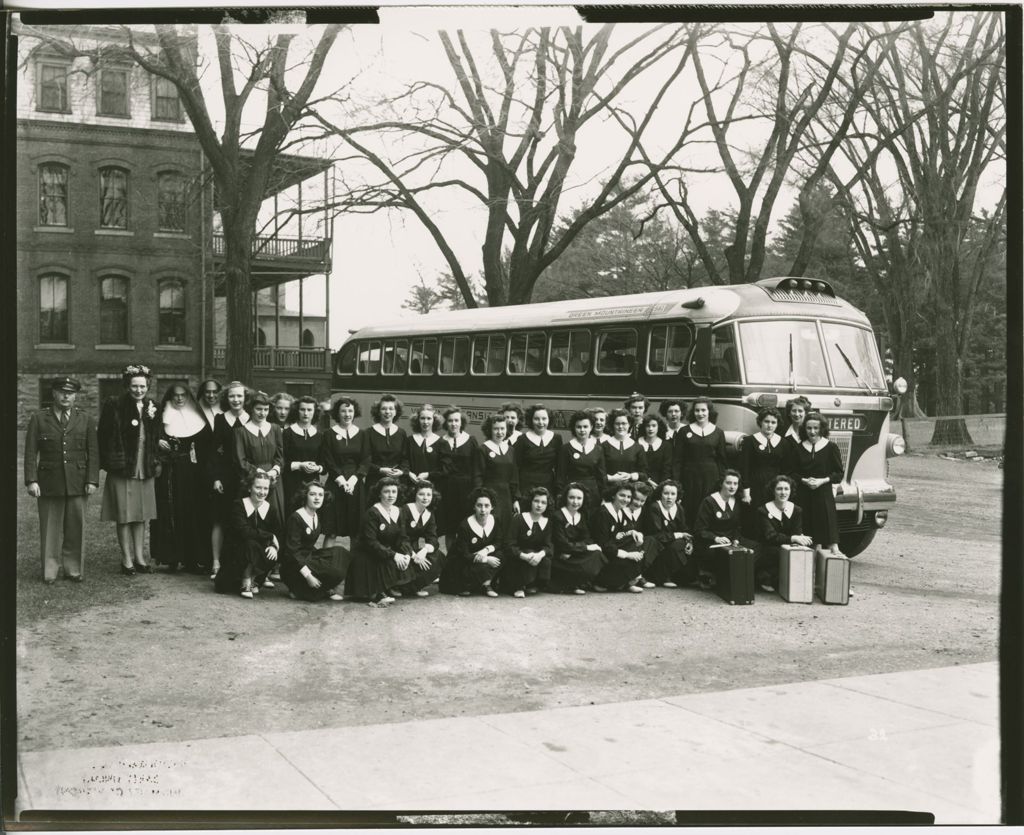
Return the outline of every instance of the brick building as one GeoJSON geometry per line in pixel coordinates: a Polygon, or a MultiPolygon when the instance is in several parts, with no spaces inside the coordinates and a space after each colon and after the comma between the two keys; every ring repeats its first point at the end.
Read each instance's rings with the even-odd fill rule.
{"type": "MultiPolygon", "coordinates": [[[[172,86],[134,65],[91,67],[87,59],[71,59],[25,35],[20,38],[16,136],[17,156],[18,413],[21,422],[49,398],[48,379],[58,373],[73,373],[84,384],[78,403],[95,411],[103,397],[120,391],[119,369],[131,360],[153,368],[155,398],[173,381],[187,381],[194,386],[205,376],[223,377],[226,332],[219,258],[223,250],[204,156],[172,86]]],[[[254,311],[259,312],[253,384],[268,390],[327,391],[330,377],[328,312],[331,225],[328,217],[301,210],[327,192],[329,161],[290,156],[283,159],[262,215],[253,257],[254,311]]],[[[120,29],[92,28],[86,36],[104,44],[125,36],[120,29]]]]}

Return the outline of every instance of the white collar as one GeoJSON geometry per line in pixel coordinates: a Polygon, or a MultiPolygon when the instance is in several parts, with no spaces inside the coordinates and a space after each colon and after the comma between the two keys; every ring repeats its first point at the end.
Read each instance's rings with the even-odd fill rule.
{"type": "Polygon", "coordinates": [[[543,516],[538,520],[533,520],[531,514],[529,512],[520,514],[527,525],[531,529],[533,524],[537,523],[542,531],[545,529],[548,523],[548,518],[543,516]]]}
{"type": "Polygon", "coordinates": [[[393,504],[389,510],[386,508],[379,502],[374,504],[374,508],[386,519],[391,522],[397,522],[399,513],[399,508],[393,504]]]}
{"type": "Polygon", "coordinates": [[[414,524],[418,524],[422,521],[424,523],[428,521],[431,517],[431,513],[428,509],[424,509],[422,513],[418,514],[417,511],[418,505],[414,502],[406,505],[414,524]]]}
{"type": "Polygon", "coordinates": [[[578,439],[574,437],[567,443],[575,449],[584,454],[589,454],[597,445],[598,441],[592,437],[587,437],[587,445],[581,445],[578,439]]]}
{"type": "Polygon", "coordinates": [[[475,515],[468,517],[467,522],[471,530],[481,538],[485,538],[489,537],[495,526],[495,519],[493,515],[487,517],[487,520],[482,528],[477,522],[475,515]]]}
{"type": "Polygon", "coordinates": [[[684,427],[681,425],[676,428],[670,427],[666,427],[666,439],[671,439],[684,427]]]}
{"type": "Polygon", "coordinates": [[[353,423],[350,423],[346,429],[338,424],[333,424],[332,429],[338,438],[343,438],[350,439],[360,432],[360,428],[353,423]]]}
{"type": "Polygon", "coordinates": [[[645,450],[651,449],[655,451],[659,450],[664,440],[659,437],[655,437],[653,441],[649,442],[643,438],[639,439],[639,442],[645,450]]]}
{"type": "Polygon", "coordinates": [[[203,414],[211,425],[213,422],[217,414],[221,414],[222,411],[218,403],[211,407],[204,403],[198,403],[201,409],[203,414]]]}
{"type": "Polygon", "coordinates": [[[608,441],[614,448],[618,449],[621,443],[623,450],[631,448],[636,442],[631,437],[627,436],[621,439],[613,435],[614,436],[608,436],[608,441]]]}
{"type": "Polygon", "coordinates": [[[397,434],[399,428],[392,423],[389,431],[386,431],[384,427],[378,423],[372,424],[372,429],[381,435],[387,437],[397,434]]]}
{"type": "Polygon", "coordinates": [[[822,437],[811,446],[809,441],[805,440],[801,444],[806,450],[814,452],[819,452],[827,446],[830,439],[822,437]]]}
{"type": "Polygon", "coordinates": [[[773,450],[781,441],[780,437],[777,433],[773,433],[771,441],[760,431],[753,435],[753,437],[761,448],[770,445],[773,450]]]}
{"type": "Polygon", "coordinates": [[[432,432],[428,433],[430,434],[424,435],[417,433],[413,433],[411,437],[414,443],[418,446],[425,446],[430,447],[438,440],[438,436],[432,432]]]}
{"type": "Polygon", "coordinates": [[[510,445],[515,443],[524,433],[517,429],[515,429],[506,439],[510,445]]]}
{"type": "Polygon", "coordinates": [[[486,440],[483,445],[489,448],[497,454],[502,455],[506,454],[508,450],[506,442],[496,443],[492,440],[486,440]]]}
{"type": "Polygon", "coordinates": [[[794,508],[793,502],[789,501],[786,502],[784,508],[780,510],[772,500],[765,505],[766,510],[770,518],[781,521],[784,515],[787,519],[792,516],[794,508]]]}
{"type": "Polygon", "coordinates": [[[616,519],[620,519],[620,512],[615,506],[612,502],[602,502],[603,506],[606,510],[612,517],[616,519]]]}
{"type": "MultiPolygon", "coordinates": [[[[292,423],[290,428],[296,435],[303,436],[303,430],[298,423],[292,423]]],[[[306,431],[310,437],[315,436],[318,432],[317,428],[314,424],[310,424],[306,431]]]]}
{"type": "Polygon", "coordinates": [[[522,434],[529,442],[537,446],[546,446],[554,436],[553,430],[545,430],[542,435],[536,435],[532,430],[528,430],[522,434]]]}
{"type": "Polygon", "coordinates": [[[702,437],[706,437],[714,432],[716,428],[715,424],[709,422],[702,430],[696,423],[690,423],[687,428],[695,435],[702,437]]]}
{"type": "Polygon", "coordinates": [[[561,512],[566,521],[571,525],[577,525],[582,519],[582,513],[578,512],[574,518],[567,507],[561,507],[561,512]]]}
{"type": "Polygon", "coordinates": [[[467,441],[468,441],[470,436],[464,431],[460,431],[458,435],[453,438],[449,435],[444,435],[444,440],[448,442],[453,449],[457,448],[462,445],[467,441]]]}
{"type": "Polygon", "coordinates": [[[244,425],[245,430],[249,432],[253,435],[259,437],[259,436],[266,437],[271,434],[272,426],[269,421],[264,421],[258,428],[254,422],[250,421],[244,425]]]}
{"type": "Polygon", "coordinates": [[[735,506],[735,497],[731,498],[727,501],[722,498],[719,492],[716,492],[710,495],[723,512],[727,509],[732,510],[735,506]]]}
{"type": "Polygon", "coordinates": [[[784,437],[791,437],[799,443],[801,439],[800,439],[798,431],[795,427],[791,425],[787,430],[784,437]]]}
{"type": "Polygon", "coordinates": [[[222,412],[226,422],[229,427],[233,427],[240,421],[243,425],[249,423],[250,417],[247,412],[243,410],[237,417],[231,411],[222,412]]]}
{"type": "Polygon", "coordinates": [[[163,408],[162,420],[165,434],[171,437],[183,438],[192,436],[202,430],[206,422],[202,415],[192,403],[186,401],[185,408],[177,409],[169,403],[163,408]]]}
{"type": "Polygon", "coordinates": [[[642,508],[634,510],[634,509],[628,506],[623,509],[624,514],[629,518],[634,521],[638,521],[641,511],[642,513],[642,508]]]}
{"type": "Polygon", "coordinates": [[[295,511],[306,523],[308,527],[314,530],[317,528],[317,520],[314,514],[312,517],[305,507],[301,507],[295,511]]]}
{"type": "Polygon", "coordinates": [[[269,501],[265,501],[257,508],[249,497],[244,497],[242,500],[246,515],[248,517],[252,515],[254,511],[258,513],[260,519],[265,519],[270,506],[269,501]]]}
{"type": "Polygon", "coordinates": [[[657,506],[664,518],[669,521],[674,521],[677,515],[678,509],[678,505],[673,505],[671,509],[667,510],[660,501],[657,501],[657,506]]]}

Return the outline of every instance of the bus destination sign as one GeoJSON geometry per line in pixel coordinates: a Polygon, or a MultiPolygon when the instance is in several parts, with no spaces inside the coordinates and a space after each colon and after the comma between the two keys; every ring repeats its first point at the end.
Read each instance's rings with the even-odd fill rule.
{"type": "Polygon", "coordinates": [[[828,419],[831,431],[841,431],[862,432],[868,430],[868,421],[866,416],[858,413],[853,414],[835,415],[828,416],[828,419]]]}
{"type": "Polygon", "coordinates": [[[556,317],[551,321],[577,321],[591,319],[599,319],[644,318],[657,314],[665,313],[671,310],[673,306],[671,303],[656,303],[658,304],[639,305],[599,308],[601,309],[571,311],[563,317],[556,317]]]}

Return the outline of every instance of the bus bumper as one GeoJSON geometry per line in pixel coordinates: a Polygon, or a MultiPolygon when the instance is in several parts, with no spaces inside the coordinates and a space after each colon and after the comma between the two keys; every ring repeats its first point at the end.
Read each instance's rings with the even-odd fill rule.
{"type": "Polygon", "coordinates": [[[888,516],[888,510],[896,504],[895,487],[883,480],[854,480],[841,485],[841,492],[836,495],[836,506],[841,528],[855,529],[884,526],[888,516]]]}

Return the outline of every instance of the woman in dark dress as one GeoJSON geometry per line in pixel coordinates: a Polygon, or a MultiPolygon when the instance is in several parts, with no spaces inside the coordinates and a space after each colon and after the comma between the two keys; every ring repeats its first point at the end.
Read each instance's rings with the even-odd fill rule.
{"type": "Polygon", "coordinates": [[[741,545],[759,553],[758,544],[743,535],[741,513],[736,497],[739,487],[740,475],[736,470],[726,469],[717,490],[704,498],[698,508],[694,525],[695,549],[700,574],[699,578],[702,588],[712,588],[715,582],[713,570],[716,552],[712,545],[741,545]]]}
{"type": "MultiPolygon", "coordinates": [[[[321,475],[327,471],[323,458],[323,436],[318,429],[318,403],[312,396],[302,396],[293,402],[289,423],[283,431],[284,477],[284,491],[289,510],[295,510],[306,502],[305,496],[299,493],[302,488],[313,482],[319,483],[321,475]]],[[[327,522],[330,514],[325,511],[323,522],[327,522]]],[[[323,528],[329,532],[330,526],[325,524],[323,528]]]]}
{"type": "Polygon", "coordinates": [[[336,423],[323,436],[323,462],[327,469],[328,484],[333,499],[326,513],[329,517],[326,529],[332,544],[335,537],[349,537],[352,543],[361,530],[363,513],[366,505],[365,483],[370,464],[369,451],[366,434],[355,425],[354,419],[360,415],[359,403],[348,397],[341,397],[332,406],[331,415],[336,423]]]}
{"type": "Polygon", "coordinates": [[[121,373],[125,393],[104,403],[97,430],[100,461],[100,467],[107,472],[101,504],[101,521],[115,521],[117,538],[121,553],[121,573],[133,577],[137,572],[152,573],[152,567],[144,557],[145,523],[157,517],[155,482],[160,467],[157,455],[157,442],[160,429],[157,405],[146,396],[151,380],[150,370],[142,364],[131,364],[121,373]]]}
{"type": "Polygon", "coordinates": [[[665,439],[666,425],[663,419],[659,415],[651,413],[641,418],[639,443],[646,457],[646,470],[647,480],[652,488],[671,477],[673,463],[672,444],[665,439]]]}
{"type": "Polygon", "coordinates": [[[245,408],[247,389],[241,382],[233,381],[224,386],[220,403],[220,413],[215,416],[213,433],[207,455],[207,483],[211,485],[212,492],[211,513],[213,521],[211,540],[213,561],[211,579],[215,579],[220,565],[226,526],[232,502],[235,497],[235,430],[249,421],[249,416],[245,408]]]}
{"type": "Polygon", "coordinates": [[[671,442],[679,431],[684,428],[683,416],[686,412],[685,405],[682,401],[675,399],[662,400],[659,405],[658,412],[664,419],[666,423],[666,430],[664,435],[664,439],[671,442]]]}
{"type": "Polygon", "coordinates": [[[616,487],[623,484],[627,485],[637,481],[646,481],[647,464],[646,454],[640,444],[630,437],[630,424],[628,414],[623,410],[617,409],[610,412],[609,419],[613,432],[604,444],[604,451],[606,475],[606,488],[616,487]]]}
{"type": "Polygon", "coordinates": [[[522,428],[524,425],[524,411],[518,404],[510,402],[501,404],[499,410],[506,418],[508,425],[508,432],[506,439],[510,446],[514,448],[522,434],[522,428]]]}
{"type": "Polygon", "coordinates": [[[629,436],[638,441],[643,437],[644,433],[642,424],[644,415],[647,411],[649,401],[645,396],[637,392],[633,392],[624,400],[623,407],[629,417],[630,427],[629,436]]]}
{"type": "Polygon", "coordinates": [[[644,554],[642,546],[643,537],[641,532],[633,528],[631,519],[625,512],[633,497],[633,490],[627,482],[610,489],[606,496],[606,500],[592,516],[589,523],[590,533],[601,549],[604,557],[604,564],[594,583],[596,590],[627,590],[633,593],[640,593],[644,590],[639,584],[642,575],[644,554]]]}
{"type": "Polygon", "coordinates": [[[806,416],[812,409],[810,401],[805,397],[801,395],[787,401],[785,405],[784,414],[788,425],[783,435],[784,449],[784,454],[800,444],[802,440],[800,433],[800,428],[806,416]]]}
{"type": "Polygon", "coordinates": [[[411,417],[412,432],[409,436],[406,458],[408,463],[408,475],[410,492],[414,491],[417,483],[427,481],[433,484],[439,483],[445,471],[445,459],[448,445],[441,443],[441,437],[436,433],[441,429],[442,423],[441,415],[437,413],[431,404],[423,404],[411,417]]]}
{"type": "Polygon", "coordinates": [[[802,510],[804,528],[815,544],[830,549],[833,554],[840,554],[838,543],[839,537],[835,498],[832,485],[841,483],[843,478],[843,466],[841,454],[836,444],[828,440],[829,428],[828,420],[816,412],[810,412],[804,419],[800,429],[801,443],[790,448],[785,469],[797,484],[796,503],[802,510]]]}
{"type": "Polygon", "coordinates": [[[681,485],[683,506],[687,520],[695,520],[700,504],[710,494],[718,490],[727,464],[724,432],[716,426],[717,413],[709,398],[699,397],[692,402],[688,415],[689,424],[675,436],[673,444],[674,463],[673,467],[674,479],[681,485]]]}
{"type": "Polygon", "coordinates": [[[600,443],[604,443],[607,439],[605,432],[608,416],[606,410],[600,407],[593,407],[586,410],[591,419],[591,436],[600,443]]]}
{"type": "MultiPolygon", "coordinates": [[[[547,408],[542,404],[534,404],[526,410],[525,417],[527,428],[515,444],[515,453],[519,474],[519,495],[526,498],[533,487],[543,487],[552,495],[555,491],[555,466],[562,440],[561,436],[549,429],[550,417],[547,408]]],[[[528,502],[521,501],[521,506],[525,508],[528,502]]]]}
{"type": "Polygon", "coordinates": [[[370,459],[367,481],[372,484],[385,477],[402,479],[408,468],[406,457],[407,434],[397,423],[403,412],[403,405],[394,395],[385,394],[371,406],[371,416],[374,421],[367,435],[370,459]]]}
{"type": "Polygon", "coordinates": [[[479,448],[480,460],[479,468],[483,486],[489,488],[494,494],[494,506],[492,512],[500,527],[503,536],[507,534],[514,516],[520,512],[519,493],[519,475],[514,452],[505,441],[507,425],[504,415],[500,413],[486,417],[481,428],[486,439],[479,448]]]}
{"type": "Polygon", "coordinates": [[[157,563],[166,565],[172,573],[181,565],[193,573],[209,573],[209,537],[209,533],[200,522],[202,515],[201,510],[208,500],[205,475],[200,464],[200,457],[209,444],[212,433],[188,387],[177,382],[168,388],[161,402],[157,457],[162,467],[156,482],[157,518],[150,523],[152,556],[157,563]]]}
{"type": "Polygon", "coordinates": [[[569,422],[573,437],[560,448],[556,465],[556,484],[564,496],[570,483],[576,483],[585,489],[585,512],[588,516],[597,509],[605,482],[604,446],[591,436],[592,418],[588,412],[578,411],[572,415],[569,422]]]}
{"type": "Polygon", "coordinates": [[[803,515],[801,509],[790,500],[794,484],[791,478],[783,473],[774,477],[769,485],[769,489],[774,496],[773,500],[765,503],[757,508],[757,516],[759,524],[759,534],[756,538],[765,546],[762,550],[762,559],[763,563],[758,572],[758,580],[762,590],[770,592],[776,590],[778,579],[778,548],[783,545],[813,546],[812,538],[803,534],[803,515]]]}
{"type": "Polygon", "coordinates": [[[498,597],[492,585],[502,563],[505,546],[499,527],[492,514],[495,496],[489,489],[481,487],[473,490],[468,497],[474,513],[459,524],[454,546],[450,551],[439,581],[439,590],[443,593],[468,596],[477,590],[489,597],[498,597]]]}
{"type": "Polygon", "coordinates": [[[403,553],[411,554],[411,566],[415,576],[402,587],[403,595],[413,591],[417,597],[428,597],[427,586],[437,581],[445,565],[446,555],[441,551],[437,531],[435,508],[430,507],[434,504],[435,490],[429,479],[416,482],[414,490],[414,501],[403,505],[400,510],[400,520],[403,536],[400,547],[403,553]]]}
{"type": "MultiPolygon", "coordinates": [[[[325,490],[317,481],[310,481],[300,487],[303,497],[303,506],[292,512],[285,523],[285,533],[281,551],[280,574],[292,597],[311,602],[327,599],[340,602],[343,598],[338,588],[345,579],[349,553],[340,546],[317,549],[316,544],[323,531],[322,525],[325,490]]],[[[311,405],[317,405],[314,399],[311,405]]]]}
{"type": "Polygon", "coordinates": [[[352,560],[346,577],[345,590],[347,596],[368,601],[372,607],[386,607],[395,602],[395,596],[390,591],[414,579],[414,572],[409,570],[412,558],[402,550],[403,529],[400,519],[400,510],[397,503],[400,489],[399,480],[386,475],[370,488],[371,498],[376,500],[364,515],[361,533],[352,550],[352,560]]]}
{"type": "Polygon", "coordinates": [[[769,407],[761,410],[756,418],[760,431],[743,439],[741,459],[742,501],[751,508],[757,508],[772,499],[770,483],[782,471],[784,454],[786,447],[777,431],[780,416],[777,409],[769,407]]]}
{"type": "Polygon", "coordinates": [[[592,538],[589,531],[585,506],[585,488],[581,483],[571,482],[565,488],[560,509],[552,515],[552,582],[555,587],[564,590],[569,590],[578,595],[585,595],[587,587],[592,585],[602,568],[604,560],[601,548],[592,538]]]}
{"type": "Polygon", "coordinates": [[[696,562],[693,556],[693,536],[688,530],[684,512],[679,500],[679,484],[671,480],[664,480],[655,487],[651,500],[646,504],[641,519],[641,530],[645,537],[645,542],[651,542],[657,547],[651,566],[645,569],[645,577],[656,584],[675,589],[679,583],[687,585],[695,581],[697,576],[696,562]]]}
{"type": "MultiPolygon", "coordinates": [[[[250,419],[235,434],[236,492],[244,495],[246,482],[256,473],[263,472],[270,476],[271,486],[268,500],[274,509],[276,517],[282,524],[286,516],[282,474],[284,462],[283,434],[279,427],[269,422],[270,400],[264,392],[256,392],[252,397],[249,405],[250,419]]],[[[263,587],[273,587],[271,581],[266,581],[263,587]]],[[[277,530],[278,537],[283,536],[283,530],[277,530]]]]}
{"type": "Polygon", "coordinates": [[[510,527],[506,554],[498,580],[499,587],[503,592],[510,591],[515,598],[524,598],[528,592],[533,593],[548,586],[551,576],[551,566],[553,551],[552,536],[553,528],[546,514],[552,497],[544,487],[532,487],[529,492],[530,511],[516,515],[510,527]]]}
{"type": "Polygon", "coordinates": [[[443,499],[439,512],[438,529],[440,534],[445,536],[450,556],[453,540],[460,526],[472,509],[469,497],[471,491],[482,486],[482,475],[480,471],[480,454],[476,440],[463,430],[463,413],[453,406],[444,412],[445,433],[441,442],[446,446],[445,455],[447,465],[441,485],[443,499]]]}
{"type": "Polygon", "coordinates": [[[257,576],[264,575],[277,566],[279,546],[277,532],[281,526],[281,521],[273,507],[267,500],[271,487],[270,477],[263,473],[255,473],[249,480],[247,497],[234,500],[230,505],[225,527],[224,545],[220,565],[214,579],[214,589],[219,593],[237,593],[240,589],[242,598],[253,599],[258,592],[257,576]]]}

